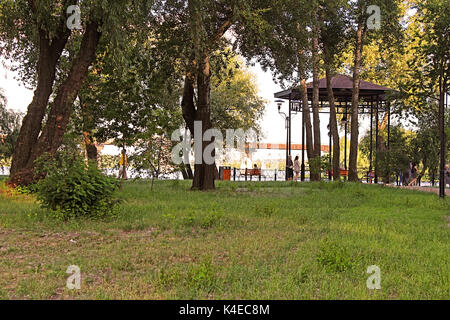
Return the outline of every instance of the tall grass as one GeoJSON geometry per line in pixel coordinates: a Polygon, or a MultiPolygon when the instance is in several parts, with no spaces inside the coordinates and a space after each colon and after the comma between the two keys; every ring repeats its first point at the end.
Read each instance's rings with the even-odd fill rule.
{"type": "Polygon", "coordinates": [[[448,255],[450,251],[449,227],[450,205],[433,194],[368,185],[345,183],[218,182],[216,192],[194,192],[189,190],[190,181],[157,181],[152,192],[148,181],[126,182],[120,196],[123,200],[116,218],[103,220],[73,219],[62,223],[50,212],[39,208],[32,195],[9,194],[4,187],[0,193],[0,298],[43,298],[212,299],[446,299],[450,298],[450,271],[448,255]],[[80,265],[83,280],[81,291],[71,291],[65,288],[67,265],[80,265]],[[366,288],[367,268],[372,264],[381,268],[381,289],[373,291],[366,288]]]}

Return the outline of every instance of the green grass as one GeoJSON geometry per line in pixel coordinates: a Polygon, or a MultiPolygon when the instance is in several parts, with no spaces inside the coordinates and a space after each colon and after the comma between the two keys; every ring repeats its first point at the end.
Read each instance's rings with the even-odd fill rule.
{"type": "Polygon", "coordinates": [[[120,196],[126,201],[119,207],[117,219],[59,221],[49,212],[40,208],[32,196],[7,193],[4,187],[0,187],[0,298],[5,299],[286,299],[450,299],[449,234],[450,202],[443,201],[433,194],[363,184],[259,182],[247,183],[219,182],[215,192],[189,192],[190,181],[157,181],[153,193],[148,182],[126,182],[120,196]],[[68,265],[79,265],[82,275],[81,290],[69,291],[66,287],[68,265]],[[373,291],[366,288],[367,268],[372,264],[381,268],[381,289],[373,291]]]}

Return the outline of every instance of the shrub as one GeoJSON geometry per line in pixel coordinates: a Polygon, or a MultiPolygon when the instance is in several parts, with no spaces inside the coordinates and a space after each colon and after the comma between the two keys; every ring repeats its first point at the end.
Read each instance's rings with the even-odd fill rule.
{"type": "Polygon", "coordinates": [[[355,266],[360,259],[360,257],[353,257],[348,250],[348,249],[340,244],[326,240],[321,243],[319,248],[319,252],[317,256],[317,260],[327,271],[332,272],[343,272],[349,270],[353,270],[355,266]]]}
{"type": "Polygon", "coordinates": [[[43,207],[60,213],[66,218],[82,216],[91,217],[99,217],[111,215],[115,206],[119,201],[113,196],[119,185],[118,181],[101,173],[95,165],[86,166],[83,160],[78,155],[58,154],[52,160],[45,156],[39,160],[39,171],[46,174],[45,178],[39,181],[37,185],[37,199],[43,207]]]}

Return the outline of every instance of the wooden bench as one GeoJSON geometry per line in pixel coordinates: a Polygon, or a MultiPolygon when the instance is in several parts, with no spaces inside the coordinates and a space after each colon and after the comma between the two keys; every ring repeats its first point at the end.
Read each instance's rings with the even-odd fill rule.
{"type": "Polygon", "coordinates": [[[340,169],[340,176],[348,177],[348,170],[342,169],[340,169]]]}
{"type": "Polygon", "coordinates": [[[260,181],[261,179],[261,169],[247,169],[246,167],[245,172],[245,180],[247,180],[247,176],[250,176],[250,179],[252,179],[252,176],[258,176],[260,181]]]}

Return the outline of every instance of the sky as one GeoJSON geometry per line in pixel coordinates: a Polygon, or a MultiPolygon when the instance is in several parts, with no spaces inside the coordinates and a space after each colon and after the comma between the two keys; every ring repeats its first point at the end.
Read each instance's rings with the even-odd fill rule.
{"type": "MultiPolygon", "coordinates": [[[[249,67],[251,71],[255,76],[259,91],[259,95],[267,101],[267,103],[261,125],[263,132],[262,142],[269,143],[285,143],[286,137],[285,121],[278,112],[274,97],[274,93],[284,90],[278,84],[274,83],[271,72],[264,72],[259,64],[249,67]]],[[[16,75],[14,72],[7,70],[0,62],[0,88],[3,88],[8,101],[7,108],[25,113],[27,108],[33,97],[33,91],[26,88],[18,81],[15,79],[16,75]]],[[[301,144],[301,115],[294,115],[292,119],[292,144],[301,144]]],[[[328,115],[321,115],[321,120],[322,144],[328,144],[327,128],[328,120],[328,115]]],[[[282,108],[287,113],[288,103],[284,103],[282,108]]]]}

